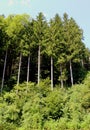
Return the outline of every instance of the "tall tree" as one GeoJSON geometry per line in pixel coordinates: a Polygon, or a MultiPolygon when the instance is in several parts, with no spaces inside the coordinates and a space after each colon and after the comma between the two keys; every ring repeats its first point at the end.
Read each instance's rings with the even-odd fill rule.
{"type": "MultiPolygon", "coordinates": [[[[4,22],[4,19],[1,15],[0,18],[0,58],[1,58],[1,54],[3,49],[3,33],[4,29],[3,31],[4,25],[3,26],[4,22]]],[[[1,94],[2,92],[4,82],[4,78],[6,65],[5,66],[6,62],[4,62],[4,66],[2,79],[1,90],[1,94]]],[[[1,62],[1,59],[0,60],[1,62]]],[[[5,59],[5,61],[6,61],[6,60],[5,59]]]]}
{"type": "Polygon", "coordinates": [[[61,87],[63,88],[63,81],[66,80],[65,70],[64,66],[65,68],[66,57],[65,59],[66,55],[66,47],[64,46],[66,46],[64,41],[63,38],[63,24],[62,20],[58,14],[56,14],[54,18],[56,26],[57,33],[56,34],[56,42],[57,46],[56,53],[57,64],[59,64],[59,70],[60,74],[59,79],[61,83],[61,87]]]}
{"type": "Polygon", "coordinates": [[[43,14],[43,13],[40,12],[37,17],[36,21],[34,23],[34,29],[35,41],[38,47],[38,86],[40,82],[40,68],[41,60],[40,62],[41,50],[44,38],[44,35],[46,34],[44,34],[47,24],[46,20],[43,14]]]}
{"type": "Polygon", "coordinates": [[[28,53],[27,48],[28,50],[28,46],[27,42],[25,42],[26,35],[25,30],[25,26],[28,22],[29,20],[29,16],[24,14],[22,15],[18,15],[14,16],[13,20],[9,27],[8,28],[8,32],[10,36],[14,39],[15,42],[16,40],[16,43],[15,43],[17,47],[17,51],[20,53],[19,62],[18,76],[17,81],[17,86],[19,84],[20,76],[21,67],[22,55],[27,55],[28,53]]]}
{"type": "Polygon", "coordinates": [[[67,53],[66,51],[67,57],[68,62],[69,61],[70,67],[70,71],[71,85],[73,86],[74,82],[73,79],[74,81],[73,77],[72,62],[76,60],[78,60],[79,56],[79,53],[80,49],[79,51],[81,41],[83,37],[82,29],[80,29],[80,28],[77,24],[73,18],[68,19],[68,15],[66,14],[64,14],[64,23],[63,21],[64,27],[64,39],[66,43],[67,49],[67,53]]]}
{"type": "Polygon", "coordinates": [[[58,39],[60,35],[59,32],[60,34],[59,30],[60,24],[60,20],[59,22],[60,19],[58,15],[56,15],[55,18],[51,19],[49,25],[47,29],[47,31],[45,35],[46,35],[46,39],[45,48],[46,46],[45,50],[46,54],[51,57],[51,90],[53,90],[53,81],[54,83],[53,78],[54,78],[53,73],[53,58],[57,57],[56,56],[56,51],[57,53],[59,39],[58,39]]]}
{"type": "Polygon", "coordinates": [[[34,20],[32,19],[29,20],[31,21],[27,22],[29,23],[24,25],[25,29],[26,37],[25,38],[25,42],[27,42],[28,46],[28,59],[27,72],[27,88],[28,86],[29,79],[30,73],[30,60],[31,54],[31,50],[33,50],[33,47],[35,43],[34,42],[34,29],[33,28],[34,24],[34,20]]]}
{"type": "Polygon", "coordinates": [[[1,90],[1,94],[3,89],[5,77],[6,66],[7,60],[8,51],[8,48],[10,44],[10,41],[7,35],[6,30],[7,27],[10,22],[10,20],[8,24],[6,24],[6,19],[2,16],[0,19],[1,26],[3,35],[2,34],[3,41],[2,39],[3,47],[3,51],[5,51],[5,57],[4,61],[3,74],[2,79],[1,90]],[[2,21],[2,22],[1,23],[1,21],[2,21]]]}

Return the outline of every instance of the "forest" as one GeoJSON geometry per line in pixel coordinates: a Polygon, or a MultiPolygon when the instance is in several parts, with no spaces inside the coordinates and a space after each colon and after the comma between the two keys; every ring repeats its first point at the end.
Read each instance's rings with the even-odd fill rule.
{"type": "Polygon", "coordinates": [[[76,22],[72,17],[69,17],[67,13],[64,13],[62,18],[57,14],[48,21],[46,18],[41,11],[36,18],[32,18],[30,15],[26,14],[9,15],[8,17],[3,16],[5,15],[0,15],[0,130],[80,130],[90,130],[90,68],[90,52],[89,48],[86,48],[84,41],[84,34],[83,30],[76,22]]]}

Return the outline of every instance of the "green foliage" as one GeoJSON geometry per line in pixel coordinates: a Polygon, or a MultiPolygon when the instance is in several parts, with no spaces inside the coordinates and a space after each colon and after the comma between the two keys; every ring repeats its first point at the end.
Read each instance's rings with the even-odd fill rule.
{"type": "Polygon", "coordinates": [[[0,130],[66,130],[64,129],[71,130],[89,130],[90,128],[90,72],[86,71],[90,68],[90,51],[87,49],[82,41],[83,35],[82,31],[73,18],[69,19],[67,14],[64,14],[63,21],[57,13],[48,23],[43,14],[40,12],[36,19],[37,20],[31,19],[27,14],[21,15],[11,15],[6,18],[0,15],[0,84],[2,78],[4,59],[6,50],[8,52],[7,57],[4,79],[4,87],[2,95],[0,95],[0,130]],[[54,86],[54,90],[51,92],[50,85],[50,79],[46,77],[50,77],[50,57],[54,58],[53,59],[54,73],[54,83],[58,85],[58,81],[65,82],[66,86],[70,84],[69,63],[71,61],[74,80],[74,83],[78,83],[77,85],[73,85],[73,87],[61,88],[57,85],[54,86]],[[39,55],[41,59],[41,77],[46,79],[41,79],[39,85],[36,84],[37,80],[36,78],[37,74],[37,65],[38,59],[37,55],[39,45],[40,47],[41,55],[39,55]],[[19,56],[21,52],[22,57],[22,61],[20,73],[20,82],[24,82],[15,86],[17,78],[19,56]],[[32,82],[26,83],[27,71],[27,63],[28,55],[30,55],[30,77],[29,81],[34,81],[32,82]],[[81,65],[80,60],[82,63],[81,65]]]}
{"type": "Polygon", "coordinates": [[[4,84],[9,86],[10,84],[10,88],[7,90],[11,90],[14,85],[17,81],[17,75],[20,76],[20,82],[26,81],[27,78],[25,78],[27,74],[27,61],[29,54],[30,56],[30,64],[29,62],[30,68],[30,73],[34,76],[30,76],[30,81],[34,81],[37,82],[36,75],[37,77],[37,64],[38,58],[38,57],[41,58],[41,63],[39,63],[38,64],[40,64],[40,78],[45,77],[45,78],[50,77],[50,58],[52,55],[54,66],[54,83],[58,83],[58,79],[63,82],[66,82],[66,84],[70,84],[69,68],[68,63],[70,59],[72,61],[72,68],[76,68],[76,69],[72,69],[74,78],[74,83],[81,82],[82,80],[85,75],[84,71],[86,67],[87,71],[89,68],[89,58],[90,54],[89,49],[87,49],[82,41],[83,35],[82,29],[79,27],[73,18],[68,18],[68,14],[64,14],[64,18],[62,20],[61,18],[57,13],[54,18],[47,22],[45,17],[41,11],[36,18],[37,19],[32,19],[29,15],[25,14],[19,15],[10,15],[6,18],[2,16],[0,16],[0,69],[0,82],[1,84],[3,70],[4,60],[6,50],[8,52],[7,57],[7,58],[4,77],[4,84]],[[22,56],[21,62],[22,62],[20,70],[20,74],[16,74],[18,73],[18,67],[20,52],[22,56]],[[81,70],[77,65],[73,67],[76,64],[80,64],[81,70]],[[60,64],[62,67],[62,72],[60,72],[60,64]],[[83,65],[81,66],[80,60],[81,61],[83,61],[83,65]],[[41,55],[37,56],[38,52],[38,50],[41,55]],[[79,73],[75,72],[77,70],[79,73]],[[38,48],[40,45],[39,49],[38,48]],[[44,74],[47,73],[46,75],[44,74]]]}
{"type": "Polygon", "coordinates": [[[88,79],[90,74],[88,72],[86,79],[85,79],[83,84],[75,85],[71,88],[67,89],[64,89],[57,87],[52,91],[50,89],[50,81],[49,79],[43,80],[41,81],[40,86],[39,86],[34,83],[30,82],[27,88],[27,83],[20,84],[19,86],[15,86],[12,91],[3,93],[3,94],[0,98],[0,129],[3,130],[30,130],[60,130],[58,129],[63,130],[65,129],[70,130],[89,130],[90,128],[90,84],[88,79]]]}

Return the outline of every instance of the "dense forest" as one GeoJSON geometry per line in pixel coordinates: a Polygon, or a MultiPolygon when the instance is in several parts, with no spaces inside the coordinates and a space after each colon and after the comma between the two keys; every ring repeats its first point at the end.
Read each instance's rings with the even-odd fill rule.
{"type": "Polygon", "coordinates": [[[0,16],[0,130],[67,130],[89,130],[90,128],[90,74],[90,51],[85,45],[84,40],[84,36],[83,31],[72,17],[69,18],[68,14],[64,13],[62,19],[57,13],[53,18],[48,21],[41,11],[35,19],[30,16],[26,14],[18,15],[9,15],[7,18],[3,15],[0,16]]]}

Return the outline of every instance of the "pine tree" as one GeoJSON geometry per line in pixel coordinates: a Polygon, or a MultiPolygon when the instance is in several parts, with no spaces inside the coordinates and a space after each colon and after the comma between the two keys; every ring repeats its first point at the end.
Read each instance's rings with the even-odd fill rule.
{"type": "MultiPolygon", "coordinates": [[[[7,26],[8,26],[6,22],[7,22],[3,16],[2,16],[0,20],[1,22],[2,20],[1,25],[3,36],[2,35],[3,40],[2,38],[3,47],[3,51],[5,51],[5,56],[4,63],[3,72],[2,79],[1,90],[1,94],[4,86],[5,75],[7,62],[8,49],[10,45],[10,41],[8,36],[7,33],[7,29],[6,31],[7,26]]],[[[10,20],[13,20],[10,18],[8,25],[10,22],[10,20]]]]}
{"type": "Polygon", "coordinates": [[[70,73],[71,83],[72,87],[74,83],[73,75],[72,62],[75,61],[79,60],[79,53],[80,49],[79,51],[81,41],[83,37],[82,30],[82,28],[81,30],[79,26],[78,26],[73,18],[68,19],[68,15],[66,14],[64,14],[64,23],[63,21],[64,27],[64,41],[66,42],[67,52],[66,51],[67,58],[68,63],[69,61],[70,69],[70,73]]]}
{"type": "Polygon", "coordinates": [[[28,45],[26,41],[25,43],[26,36],[25,29],[25,25],[28,24],[29,18],[29,16],[27,15],[17,15],[15,16],[14,16],[13,20],[8,28],[8,33],[13,40],[14,38],[15,43],[17,47],[16,50],[17,48],[17,53],[19,53],[20,54],[19,59],[19,66],[18,71],[17,86],[19,84],[20,78],[21,64],[22,60],[22,56],[28,55],[28,52],[27,48],[28,50],[28,45]]]}
{"type": "Polygon", "coordinates": [[[40,71],[41,66],[40,68],[41,61],[41,57],[40,59],[41,55],[41,51],[43,43],[45,33],[44,35],[45,28],[46,30],[47,23],[45,18],[43,14],[43,13],[40,12],[37,17],[36,21],[34,23],[34,29],[35,41],[38,47],[38,86],[40,82],[40,76],[41,78],[40,73],[41,69],[40,71]]]}
{"type": "Polygon", "coordinates": [[[45,38],[46,36],[45,40],[46,38],[45,48],[46,46],[45,51],[45,52],[50,58],[51,56],[51,90],[53,90],[53,81],[54,83],[53,78],[54,78],[53,71],[54,73],[53,68],[53,58],[57,57],[56,56],[56,54],[58,47],[58,41],[59,43],[58,38],[59,35],[57,34],[59,33],[58,28],[60,26],[56,26],[58,25],[58,21],[57,23],[56,18],[57,17],[59,16],[57,14],[56,17],[52,19],[51,19],[49,24],[45,35],[46,35],[45,38]]]}

